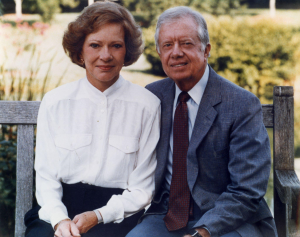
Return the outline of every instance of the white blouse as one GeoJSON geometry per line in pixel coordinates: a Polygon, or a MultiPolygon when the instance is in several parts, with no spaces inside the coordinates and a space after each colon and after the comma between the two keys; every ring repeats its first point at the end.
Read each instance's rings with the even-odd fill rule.
{"type": "Polygon", "coordinates": [[[53,228],[61,220],[68,218],[66,207],[62,204],[62,189],[61,182],[69,184],[80,182],[103,187],[120,188],[125,189],[122,195],[113,195],[106,205],[98,209],[102,215],[104,224],[111,222],[119,223],[126,217],[131,215],[142,209],[151,202],[154,190],[154,174],[156,166],[155,148],[159,139],[160,129],[160,101],[155,96],[145,89],[125,80],[121,77],[103,93],[90,84],[87,78],[61,86],[47,93],[43,98],[38,115],[35,169],[36,169],[36,195],[38,203],[41,207],[39,214],[40,219],[52,224],[53,228]]]}

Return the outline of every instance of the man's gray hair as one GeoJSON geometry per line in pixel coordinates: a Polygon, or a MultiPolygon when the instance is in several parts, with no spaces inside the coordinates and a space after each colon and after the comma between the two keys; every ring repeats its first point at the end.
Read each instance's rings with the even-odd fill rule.
{"type": "Polygon", "coordinates": [[[188,7],[182,6],[178,6],[180,7],[174,7],[167,10],[160,15],[156,26],[155,39],[156,48],[159,53],[160,53],[159,44],[158,45],[159,33],[160,29],[163,24],[168,23],[174,22],[180,19],[187,17],[191,17],[195,22],[198,26],[198,36],[200,40],[201,44],[201,51],[204,51],[206,47],[209,42],[209,36],[206,22],[202,15],[199,12],[195,11],[188,7]]]}

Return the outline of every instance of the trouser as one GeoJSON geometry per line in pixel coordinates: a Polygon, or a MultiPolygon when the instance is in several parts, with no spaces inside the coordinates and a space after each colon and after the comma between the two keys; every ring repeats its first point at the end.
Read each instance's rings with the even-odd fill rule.
{"type": "MultiPolygon", "coordinates": [[[[193,205],[193,217],[189,219],[186,227],[175,231],[169,231],[166,227],[163,219],[167,213],[169,201],[169,196],[166,191],[162,196],[161,201],[157,205],[153,205],[147,212],[148,214],[144,215],[141,222],[131,231],[125,237],[141,237],[139,236],[148,237],[181,237],[185,235],[189,229],[193,229],[194,225],[198,222],[202,215],[200,209],[192,199],[193,205]]],[[[251,232],[250,236],[260,237],[264,236],[256,226],[246,223],[241,227],[245,229],[249,227],[249,229],[251,232]]],[[[238,230],[236,230],[221,236],[222,237],[241,237],[238,230]]]]}
{"type": "MultiPolygon", "coordinates": [[[[67,209],[69,218],[73,219],[75,215],[88,211],[91,211],[106,205],[111,196],[122,194],[124,190],[117,188],[104,188],[81,183],[71,184],[66,184],[62,183],[63,191],[63,196],[62,201],[67,209]]],[[[83,237],[102,237],[112,236],[123,237],[136,225],[144,210],[143,210],[125,219],[120,223],[112,223],[104,224],[102,223],[92,228],[85,234],[81,235],[83,237]]],[[[40,207],[38,206],[30,210],[25,216],[25,224],[27,227],[25,235],[27,237],[54,237],[54,232],[52,226],[44,221],[39,219],[38,214],[40,207]]]]}

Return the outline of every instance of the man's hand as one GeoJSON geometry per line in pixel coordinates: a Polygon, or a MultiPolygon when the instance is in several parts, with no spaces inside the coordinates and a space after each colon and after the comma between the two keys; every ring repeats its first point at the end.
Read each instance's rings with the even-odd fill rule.
{"type": "Polygon", "coordinates": [[[73,237],[80,236],[79,231],[75,224],[70,220],[64,220],[59,223],[59,224],[55,226],[55,237],[73,237]]]}
{"type": "Polygon", "coordinates": [[[98,224],[98,219],[96,215],[93,211],[88,211],[75,216],[73,220],[73,221],[76,225],[80,233],[81,234],[85,233],[93,227],[98,224]]]}
{"type": "MultiPolygon", "coordinates": [[[[198,229],[194,229],[198,231],[201,236],[206,237],[210,237],[210,235],[208,231],[206,229],[202,228],[196,228],[198,229]]],[[[183,237],[191,237],[191,235],[186,235],[183,237]]]]}

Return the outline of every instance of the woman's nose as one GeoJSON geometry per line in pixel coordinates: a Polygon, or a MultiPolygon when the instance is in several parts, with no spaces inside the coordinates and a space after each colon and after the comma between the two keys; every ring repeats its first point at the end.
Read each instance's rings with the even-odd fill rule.
{"type": "Polygon", "coordinates": [[[109,61],[113,59],[113,57],[111,53],[107,47],[103,47],[103,48],[100,52],[100,59],[105,62],[109,61]]]}

